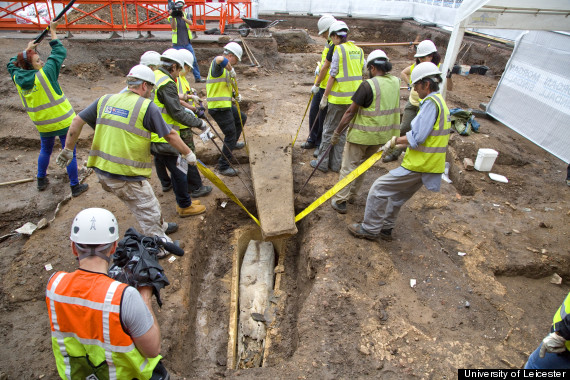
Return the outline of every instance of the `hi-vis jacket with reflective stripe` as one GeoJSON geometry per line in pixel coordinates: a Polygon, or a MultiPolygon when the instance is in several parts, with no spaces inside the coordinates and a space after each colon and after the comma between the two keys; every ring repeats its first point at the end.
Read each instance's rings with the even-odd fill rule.
{"type": "Polygon", "coordinates": [[[23,90],[13,78],[23,105],[29,116],[36,126],[39,132],[53,132],[70,127],[71,122],[76,115],[70,103],[64,93],[58,95],[54,90],[43,69],[37,71],[33,88],[29,90],[23,90]]]}
{"type": "Polygon", "coordinates": [[[207,92],[208,109],[230,108],[232,105],[232,87],[229,72],[224,68],[222,74],[218,77],[213,77],[212,72],[215,62],[215,58],[211,64],[209,69],[206,86],[207,92]]]}
{"type": "Polygon", "coordinates": [[[399,89],[400,83],[399,79],[390,74],[380,76],[376,76],[366,81],[372,89],[374,97],[372,104],[367,108],[359,107],[358,112],[351,122],[347,136],[347,141],[351,143],[365,145],[377,145],[384,144],[394,136],[400,136],[400,124],[399,89]]]}
{"type": "Polygon", "coordinates": [[[152,157],[150,153],[150,142],[151,134],[143,125],[143,120],[149,105],[150,101],[130,91],[126,92],[112,95],[105,95],[99,99],[97,107],[97,121],[92,146],[89,154],[87,167],[96,167],[104,171],[115,174],[127,176],[138,176],[151,177],[152,157]]]}
{"type": "MultiPolygon", "coordinates": [[[[170,82],[176,84],[172,78],[168,75],[163,72],[159,69],[154,71],[156,84],[155,85],[154,103],[157,105],[166,124],[176,131],[180,135],[180,129],[182,125],[169,115],[164,105],[158,98],[158,90],[165,85],[170,82]]],[[[154,143],[168,143],[164,138],[160,138],[156,133],[152,133],[151,141],[154,143]]]]}
{"type": "Polygon", "coordinates": [[[130,336],[123,330],[120,319],[120,306],[124,291],[127,285],[116,281],[103,274],[79,270],[72,273],[56,272],[49,281],[46,292],[46,301],[50,320],[53,350],[59,375],[64,379],[87,379],[91,375],[95,375],[97,379],[150,379],[153,371],[162,356],[147,359],[139,352],[130,336]]]}
{"type": "MultiPolygon", "coordinates": [[[[560,331],[560,324],[565,323],[566,327],[570,327],[570,323],[568,313],[570,310],[570,293],[569,293],[560,307],[556,313],[553,318],[553,323],[551,328],[552,332],[556,331],[560,331]]],[[[570,351],[570,339],[567,339],[565,344],[568,351],[570,351]]]]}
{"type": "Polygon", "coordinates": [[[437,93],[432,96],[427,97],[422,103],[428,101],[434,102],[438,110],[438,115],[432,131],[425,141],[415,149],[408,147],[403,160],[402,166],[410,171],[428,173],[443,173],[445,169],[445,160],[451,125],[449,110],[441,94],[437,93]]]}
{"type": "MultiPolygon", "coordinates": [[[[178,39],[177,32],[178,22],[179,21],[175,20],[175,28],[172,29],[172,42],[173,44],[177,44],[178,39]]],[[[191,30],[187,28],[188,38],[191,41],[193,37],[192,36],[192,32],[191,30]]],[[[168,18],[168,22],[170,23],[172,18],[170,15],[168,18]]],[[[181,20],[185,20],[184,16],[181,20]]]]}
{"type": "MultiPolygon", "coordinates": [[[[327,46],[324,48],[322,53],[320,65],[319,65],[321,69],[326,61],[326,58],[330,49],[334,49],[335,45],[332,41],[328,40],[327,42],[327,46]]],[[[326,89],[327,84],[330,76],[330,67],[320,84],[320,88],[326,89]]]]}
{"type": "MultiPolygon", "coordinates": [[[[190,86],[188,81],[185,76],[181,75],[180,74],[176,81],[178,92],[180,94],[186,94],[188,90],[189,91],[191,90],[191,86],[190,86]]],[[[180,130],[185,129],[190,128],[184,124],[180,124],[180,130]]],[[[189,101],[191,105],[196,106],[195,102],[192,100],[193,101],[189,101]]]]}
{"type": "Polygon", "coordinates": [[[352,104],[351,98],[354,93],[362,81],[362,72],[364,60],[363,50],[350,41],[336,46],[335,51],[339,56],[339,71],[335,78],[335,81],[328,97],[328,102],[334,104],[352,104]]]}

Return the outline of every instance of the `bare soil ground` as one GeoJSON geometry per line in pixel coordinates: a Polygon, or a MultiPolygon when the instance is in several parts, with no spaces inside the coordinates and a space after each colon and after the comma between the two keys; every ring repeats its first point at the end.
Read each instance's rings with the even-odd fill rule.
{"type": "MultiPolygon", "coordinates": [[[[496,121],[479,118],[481,133],[468,136],[452,135],[448,155],[452,184],[443,183],[439,194],[422,189],[402,208],[392,243],[353,239],[345,227],[363,217],[367,191],[374,180],[400,163],[377,164],[366,173],[361,196],[345,215],[337,214],[327,202],[299,223],[299,233],[286,242],[286,256],[269,356],[263,368],[236,371],[226,367],[232,254],[241,231],[255,227],[250,218],[230,200],[217,189],[202,201],[208,208],[203,216],[181,219],[176,216],[173,192],[163,194],[154,172],[151,181],[167,220],[178,222],[181,229],[172,236],[185,242],[187,255],[172,262],[162,262],[172,285],[163,290],[164,307],[155,309],[161,326],[164,359],[174,378],[260,378],[325,379],[348,378],[420,379],[456,378],[456,368],[520,368],[547,332],[551,318],[569,290],[569,191],[564,182],[566,164],[496,121]],[[464,170],[462,163],[464,156],[475,160],[478,148],[491,148],[500,152],[492,170],[509,178],[508,184],[493,182],[486,173],[464,170]],[[564,280],[561,285],[550,284],[550,276],[557,272],[564,280]],[[410,288],[411,278],[418,284],[410,288]]],[[[0,242],[0,358],[0,379],[57,378],[44,297],[45,283],[55,270],[73,271],[76,265],[69,248],[69,226],[74,215],[85,207],[106,207],[118,216],[121,231],[138,226],[130,212],[112,195],[104,192],[93,174],[86,178],[90,191],[63,204],[52,223],[30,236],[13,235],[0,242]]],[[[324,40],[316,36],[314,17],[307,26],[312,39],[304,40],[296,31],[275,32],[275,39],[247,38],[262,67],[248,67],[246,58],[236,69],[248,119],[245,133],[253,135],[286,132],[295,135],[308,100],[314,65],[319,59],[324,40]]],[[[153,40],[65,40],[69,53],[59,81],[77,112],[102,95],[119,91],[124,85],[123,76],[145,50],[163,51],[170,42],[153,40]]],[[[21,106],[14,86],[6,73],[0,77],[0,108],[2,116],[0,162],[3,182],[35,176],[39,142],[38,133],[21,106]]],[[[53,218],[56,205],[70,193],[66,173],[55,165],[55,152],[49,170],[50,185],[45,192],[37,192],[35,182],[0,187],[0,235],[6,235],[26,222],[53,218]]],[[[395,24],[351,20],[356,41],[411,41],[418,34],[445,47],[446,36],[432,29],[395,24]]],[[[454,90],[447,95],[450,107],[474,108],[490,99],[499,80],[494,76],[454,76],[454,90]]],[[[476,41],[464,59],[466,64],[488,64],[495,73],[501,73],[511,49],[476,41]]],[[[293,152],[294,191],[298,191],[311,171],[312,152],[298,148],[309,132],[306,119],[293,152]]],[[[294,205],[299,212],[338,181],[338,173],[317,173],[294,205]]],[[[397,73],[411,63],[407,47],[385,48],[397,73]]],[[[249,210],[255,212],[255,202],[237,178],[223,179],[249,210]]],[[[211,59],[220,52],[220,45],[194,45],[203,73],[211,59]]],[[[0,56],[3,62],[26,46],[27,40],[5,38],[0,56]]],[[[214,146],[198,143],[198,157],[212,167],[218,156],[214,146]]],[[[82,166],[86,158],[93,132],[86,125],[77,151],[82,166]]],[[[243,169],[248,170],[245,152],[238,153],[243,169]]],[[[46,43],[39,50],[45,55],[50,52],[46,43]]],[[[402,108],[409,93],[401,91],[402,108]]],[[[195,87],[205,93],[204,84],[195,87]]]]}

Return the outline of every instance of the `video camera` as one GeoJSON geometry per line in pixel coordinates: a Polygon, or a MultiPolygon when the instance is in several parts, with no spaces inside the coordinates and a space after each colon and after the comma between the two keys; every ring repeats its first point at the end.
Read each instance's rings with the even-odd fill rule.
{"type": "Polygon", "coordinates": [[[168,7],[171,12],[172,17],[183,17],[183,13],[182,11],[184,7],[184,3],[180,2],[176,2],[173,0],[168,0],[168,7]]]}

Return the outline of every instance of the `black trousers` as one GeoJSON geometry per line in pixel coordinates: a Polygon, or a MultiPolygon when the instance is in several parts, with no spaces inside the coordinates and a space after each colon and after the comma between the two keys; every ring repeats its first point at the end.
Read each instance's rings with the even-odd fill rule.
{"type": "Polygon", "coordinates": [[[319,105],[325,90],[326,89],[320,88],[318,93],[314,95],[310,105],[309,116],[309,128],[314,127],[310,131],[307,141],[312,143],[317,147],[321,144],[322,132],[324,123],[328,107],[328,106],[319,112],[319,105]],[[318,121],[314,122],[318,114],[318,121]]]}
{"type": "MultiPolygon", "coordinates": [[[[228,160],[231,160],[233,156],[232,152],[235,148],[236,143],[242,132],[242,127],[237,109],[237,107],[233,106],[229,108],[210,109],[208,112],[216,122],[224,134],[224,146],[222,149],[222,155],[218,162],[218,170],[224,170],[230,167],[228,160]]],[[[241,114],[241,119],[245,125],[247,117],[242,111],[241,114]]]]}

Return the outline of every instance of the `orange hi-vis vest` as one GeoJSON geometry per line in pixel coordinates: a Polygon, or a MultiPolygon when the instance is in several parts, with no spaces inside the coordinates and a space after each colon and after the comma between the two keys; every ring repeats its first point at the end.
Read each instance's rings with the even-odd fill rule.
{"type": "Polygon", "coordinates": [[[50,321],[52,337],[52,346],[59,375],[64,379],[86,379],[93,375],[100,379],[150,379],[154,369],[161,359],[160,355],[155,358],[145,358],[137,349],[132,339],[123,329],[120,319],[120,309],[122,297],[127,285],[114,280],[103,274],[91,272],[80,269],[72,273],[57,272],[49,280],[46,292],[46,300],[50,321]]]}

